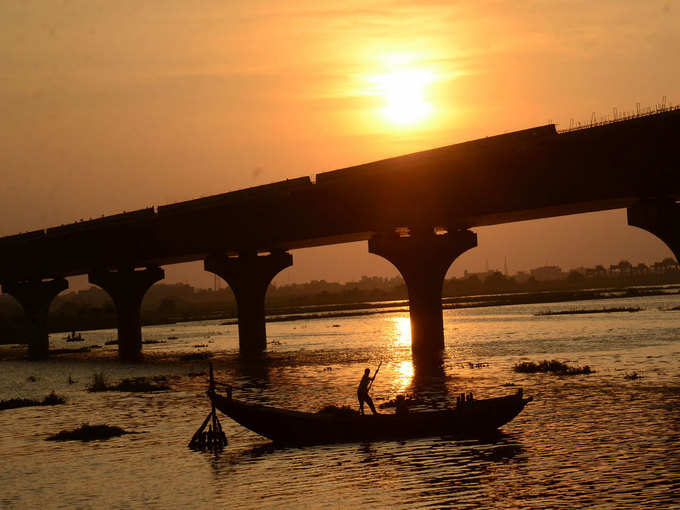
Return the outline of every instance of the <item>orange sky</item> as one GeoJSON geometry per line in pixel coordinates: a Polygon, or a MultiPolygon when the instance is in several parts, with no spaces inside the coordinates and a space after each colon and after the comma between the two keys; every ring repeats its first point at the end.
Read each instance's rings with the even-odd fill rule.
{"type": "MultiPolygon", "coordinates": [[[[567,128],[572,120],[588,122],[594,111],[598,118],[642,106],[680,102],[680,1],[448,1],[236,2],[232,1],[42,1],[0,2],[0,169],[0,236],[284,179],[551,122],[567,128]],[[396,122],[404,112],[386,112],[394,95],[415,94],[416,122],[396,122]]],[[[480,246],[458,259],[450,274],[502,267],[506,255],[511,272],[549,263],[570,267],[617,262],[620,258],[648,262],[671,254],[658,239],[626,225],[623,211],[477,229],[480,246]]],[[[295,263],[275,280],[276,284],[313,279],[348,280],[367,274],[396,275],[389,263],[367,253],[366,243],[293,252],[295,263]]],[[[197,264],[167,268],[168,280],[212,285],[212,277],[197,264]]]]}

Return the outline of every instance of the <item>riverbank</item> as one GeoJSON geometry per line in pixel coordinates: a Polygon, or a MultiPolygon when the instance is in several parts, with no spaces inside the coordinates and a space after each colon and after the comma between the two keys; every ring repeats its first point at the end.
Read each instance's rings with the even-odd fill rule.
{"type": "MultiPolygon", "coordinates": [[[[621,288],[606,288],[559,291],[519,292],[463,296],[442,298],[442,309],[453,309],[532,304],[555,303],[588,300],[600,300],[680,294],[680,284],[655,286],[636,286],[621,288]]],[[[269,308],[265,317],[268,323],[375,315],[408,310],[408,300],[392,300],[386,301],[347,303],[269,308]]],[[[168,316],[158,320],[143,320],[143,326],[154,326],[208,320],[222,320],[221,325],[234,325],[238,323],[237,316],[229,313],[211,313],[177,317],[168,316]]],[[[111,328],[113,326],[107,322],[100,324],[88,324],[88,327],[76,328],[79,332],[111,328]]],[[[11,344],[18,343],[18,336],[4,336],[0,337],[0,344],[11,344]]],[[[54,328],[49,333],[67,333],[72,329],[54,328]]]]}

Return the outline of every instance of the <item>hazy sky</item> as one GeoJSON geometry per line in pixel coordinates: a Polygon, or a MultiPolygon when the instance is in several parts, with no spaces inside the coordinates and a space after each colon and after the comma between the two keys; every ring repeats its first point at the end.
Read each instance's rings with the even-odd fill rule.
{"type": "MultiPolygon", "coordinates": [[[[598,118],[655,104],[680,102],[680,2],[671,0],[565,1],[299,1],[60,1],[0,0],[0,236],[280,180],[551,122],[568,128],[572,120],[587,123],[594,112],[598,118]]],[[[480,246],[457,259],[451,274],[502,267],[505,256],[511,272],[549,263],[569,267],[619,261],[648,262],[671,254],[662,243],[648,234],[626,225],[625,211],[610,212],[477,229],[480,246]]],[[[394,275],[394,267],[368,252],[366,242],[341,246],[294,251],[294,266],[281,273],[275,283],[314,279],[347,280],[366,274],[394,275]]],[[[211,287],[213,278],[196,263],[166,268],[167,282],[184,281],[211,287]]]]}

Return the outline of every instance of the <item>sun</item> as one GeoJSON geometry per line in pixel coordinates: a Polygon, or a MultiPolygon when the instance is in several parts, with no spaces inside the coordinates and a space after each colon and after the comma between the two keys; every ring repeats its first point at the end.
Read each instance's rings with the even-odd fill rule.
{"type": "Polygon", "coordinates": [[[414,67],[414,63],[411,58],[402,57],[398,58],[393,56],[385,62],[386,72],[372,77],[374,85],[374,94],[381,98],[382,105],[380,111],[382,117],[391,124],[398,126],[406,126],[418,124],[428,118],[433,112],[434,108],[427,98],[427,89],[435,80],[435,73],[427,69],[414,67]]]}
{"type": "Polygon", "coordinates": [[[430,73],[423,70],[400,70],[392,73],[380,76],[378,80],[385,103],[382,113],[387,120],[394,124],[401,125],[409,125],[417,123],[428,117],[432,112],[433,108],[426,98],[426,88],[434,80],[430,73]]]}

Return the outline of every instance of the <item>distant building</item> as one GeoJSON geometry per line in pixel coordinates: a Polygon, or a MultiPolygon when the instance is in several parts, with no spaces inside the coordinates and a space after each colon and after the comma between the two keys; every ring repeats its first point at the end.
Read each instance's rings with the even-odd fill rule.
{"type": "Polygon", "coordinates": [[[562,280],[566,278],[567,274],[563,272],[559,266],[544,266],[538,268],[532,269],[530,272],[532,277],[538,282],[549,281],[562,280]]]}
{"type": "Polygon", "coordinates": [[[528,281],[531,277],[531,276],[528,272],[524,271],[518,271],[513,277],[516,282],[520,284],[522,284],[528,281]]]}
{"type": "Polygon", "coordinates": [[[499,272],[500,271],[494,270],[489,270],[482,272],[474,273],[468,272],[466,269],[464,272],[463,279],[467,279],[475,277],[479,279],[482,283],[483,282],[490,276],[495,274],[499,272]]]}

